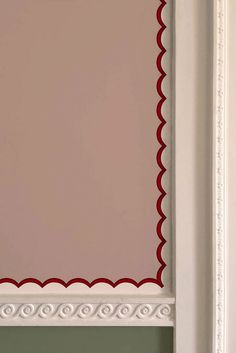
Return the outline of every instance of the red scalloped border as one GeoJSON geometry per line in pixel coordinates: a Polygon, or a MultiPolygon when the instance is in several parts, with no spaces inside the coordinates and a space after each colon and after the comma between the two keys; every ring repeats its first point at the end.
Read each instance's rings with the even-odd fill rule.
{"type": "Polygon", "coordinates": [[[80,283],[84,284],[90,288],[99,283],[105,283],[114,288],[123,283],[128,283],[133,285],[137,288],[146,283],[153,283],[158,285],[162,288],[164,285],[162,279],[162,274],[166,264],[162,256],[162,249],[166,242],[162,232],[162,226],[166,218],[166,216],[162,208],[162,202],[166,195],[167,194],[162,185],[162,178],[166,171],[166,169],[162,161],[162,154],[166,147],[166,145],[162,138],[162,130],[166,123],[166,121],[162,114],[162,106],[167,99],[162,90],[162,83],[166,75],[166,74],[162,66],[162,59],[166,51],[166,50],[162,42],[162,35],[166,28],[166,26],[162,19],[162,12],[166,4],[166,0],[160,0],[160,4],[157,10],[156,15],[157,22],[160,24],[160,28],[157,34],[156,41],[160,51],[156,61],[156,65],[160,75],[157,81],[156,89],[160,99],[157,105],[156,110],[157,117],[160,123],[156,132],[156,137],[160,147],[157,153],[156,162],[160,169],[156,182],[157,188],[161,192],[156,204],[156,209],[160,217],[160,219],[157,224],[156,231],[158,237],[160,241],[156,251],[156,257],[161,266],[158,270],[155,278],[146,278],[138,282],[130,278],[122,278],[115,282],[112,281],[106,278],[99,278],[90,282],[82,278],[75,278],[66,282],[58,278],[50,278],[43,282],[35,278],[27,278],[19,282],[11,278],[4,278],[0,279],[0,284],[6,283],[10,283],[19,288],[25,284],[30,283],[38,284],[42,288],[51,283],[58,283],[66,288],[75,283],[80,283]]]}

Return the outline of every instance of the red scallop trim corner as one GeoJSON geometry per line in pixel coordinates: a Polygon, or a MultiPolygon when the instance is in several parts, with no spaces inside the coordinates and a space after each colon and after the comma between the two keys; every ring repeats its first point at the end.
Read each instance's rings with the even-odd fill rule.
{"type": "Polygon", "coordinates": [[[157,129],[156,136],[157,140],[160,145],[156,158],[156,162],[160,169],[156,182],[157,188],[161,192],[156,204],[156,210],[160,217],[160,219],[157,224],[156,231],[158,237],[160,241],[156,251],[156,256],[160,265],[155,278],[146,278],[138,282],[130,278],[122,278],[115,282],[112,281],[106,278],[99,278],[90,282],[82,278],[75,278],[66,282],[58,278],[51,278],[44,281],[43,282],[35,278],[26,278],[19,282],[11,278],[0,278],[0,284],[7,283],[13,284],[18,288],[28,283],[32,283],[36,284],[42,288],[52,283],[59,284],[66,288],[73,284],[78,283],[84,284],[90,288],[99,283],[104,283],[109,285],[114,288],[123,283],[129,283],[138,288],[139,287],[146,283],[153,283],[159,285],[162,289],[164,286],[162,279],[162,274],[166,264],[162,256],[162,249],[166,242],[162,232],[162,228],[163,224],[166,219],[162,206],[162,202],[167,194],[162,185],[162,178],[166,171],[166,169],[162,161],[162,154],[166,147],[166,145],[162,137],[162,130],[166,123],[166,121],[162,114],[162,106],[167,99],[162,90],[162,83],[166,75],[166,74],[162,66],[162,59],[166,51],[166,50],[162,42],[162,35],[166,27],[162,19],[162,12],[166,4],[166,0],[160,0],[160,4],[157,10],[156,19],[160,26],[156,39],[157,45],[161,49],[156,61],[156,65],[160,75],[157,81],[156,88],[160,99],[157,105],[156,110],[157,117],[160,123],[157,129]]]}

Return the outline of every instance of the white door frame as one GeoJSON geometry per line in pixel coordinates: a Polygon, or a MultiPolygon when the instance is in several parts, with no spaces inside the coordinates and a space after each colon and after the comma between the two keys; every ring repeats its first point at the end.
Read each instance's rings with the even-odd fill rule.
{"type": "Polygon", "coordinates": [[[178,353],[197,352],[227,353],[227,266],[226,262],[227,240],[227,139],[226,131],[227,123],[227,0],[200,1],[188,0],[177,0],[175,4],[175,16],[176,82],[175,88],[176,106],[176,249],[176,307],[175,352],[178,353]],[[204,134],[204,127],[194,132],[194,115],[199,111],[197,119],[207,126],[206,111],[196,106],[198,101],[197,95],[209,93],[208,100],[213,101],[212,108],[208,112],[212,119],[212,125],[205,137],[212,141],[211,159],[207,161],[212,167],[212,229],[205,232],[200,226],[204,212],[200,213],[200,217],[194,216],[197,200],[200,196],[202,184],[195,180],[199,174],[191,163],[193,152],[190,147],[192,138],[199,140],[194,149],[200,149],[195,153],[204,155],[205,149],[200,145],[204,143],[201,136],[196,136],[200,132],[204,134]],[[194,82],[198,80],[197,75],[201,76],[201,70],[210,82],[207,88],[200,82],[201,92],[194,86],[194,82]],[[211,86],[213,94],[209,94],[211,86]],[[197,247],[201,252],[197,255],[197,247]],[[207,66],[206,61],[211,61],[207,66]],[[191,189],[195,184],[195,190],[191,189]],[[212,265],[213,271],[209,271],[212,265]]]}

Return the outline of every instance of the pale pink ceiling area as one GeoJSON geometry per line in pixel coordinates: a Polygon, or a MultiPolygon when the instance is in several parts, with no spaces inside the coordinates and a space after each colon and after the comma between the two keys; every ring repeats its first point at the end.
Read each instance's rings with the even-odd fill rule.
{"type": "Polygon", "coordinates": [[[155,87],[158,76],[156,62],[158,51],[156,40],[158,25],[155,18],[158,0],[36,0],[0,0],[0,232],[0,277],[9,277],[19,280],[28,277],[35,277],[42,280],[52,277],[59,277],[66,280],[76,277],[83,277],[90,281],[99,277],[106,277],[114,281],[124,277],[130,277],[138,281],[148,277],[155,277],[159,266],[156,257],[156,249],[159,241],[156,234],[157,215],[156,202],[158,195],[156,184],[158,169],[156,162],[157,143],[156,138],[157,119],[155,111],[158,98],[155,87]]]}

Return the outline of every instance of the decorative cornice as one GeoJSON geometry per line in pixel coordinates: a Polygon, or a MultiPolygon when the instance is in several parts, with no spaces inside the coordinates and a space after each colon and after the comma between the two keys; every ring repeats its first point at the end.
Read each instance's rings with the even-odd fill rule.
{"type": "Polygon", "coordinates": [[[66,323],[73,325],[99,325],[104,324],[123,325],[127,323],[137,325],[148,324],[152,325],[169,326],[173,326],[173,304],[161,303],[141,303],[89,303],[29,303],[25,304],[21,303],[14,303],[0,304],[0,325],[18,325],[22,324],[37,325],[51,324],[62,325],[66,323]]]}
{"type": "Polygon", "coordinates": [[[214,321],[213,326],[214,330],[213,337],[213,353],[226,353],[226,245],[227,241],[226,237],[227,233],[226,228],[227,217],[226,210],[226,199],[227,195],[226,191],[227,187],[226,170],[226,124],[227,76],[227,57],[226,12],[226,0],[214,0],[215,7],[214,14],[215,18],[214,29],[215,40],[214,41],[214,132],[214,165],[213,176],[214,180],[213,199],[213,206],[214,210],[213,217],[213,232],[214,252],[215,256],[214,261],[214,279],[215,283],[214,290],[214,321]]]}

